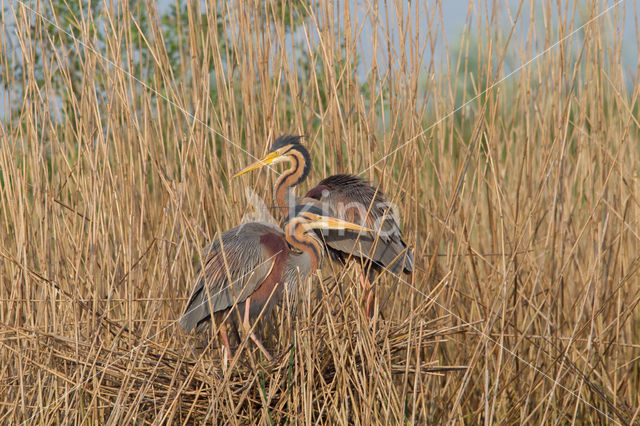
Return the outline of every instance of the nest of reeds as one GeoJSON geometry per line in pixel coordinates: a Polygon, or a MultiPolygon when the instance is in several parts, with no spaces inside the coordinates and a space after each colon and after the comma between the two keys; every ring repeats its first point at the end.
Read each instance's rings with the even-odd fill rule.
{"type": "MultiPolygon", "coordinates": [[[[330,420],[334,415],[323,409],[329,401],[341,397],[350,406],[364,406],[371,397],[366,391],[374,382],[385,381],[401,383],[418,375],[443,373],[465,367],[439,365],[430,354],[451,334],[465,332],[464,327],[445,327],[443,318],[428,319],[418,314],[400,323],[378,318],[374,322],[362,317],[356,309],[346,308],[328,312],[318,308],[292,322],[284,308],[275,314],[282,321],[280,328],[263,330],[275,360],[267,362],[255,348],[244,339],[236,349],[236,354],[230,362],[224,362],[213,341],[205,348],[195,349],[197,338],[167,338],[161,333],[150,339],[110,321],[101,321],[83,337],[76,339],[35,330],[14,330],[22,341],[32,341],[23,355],[25,362],[48,372],[47,378],[61,390],[59,398],[46,404],[88,406],[96,399],[103,411],[102,418],[120,418],[156,423],[222,422],[232,419],[250,423],[265,417],[278,422],[301,415],[307,418],[330,420]]],[[[168,334],[177,332],[172,324],[165,327],[168,334]]],[[[381,401],[371,406],[379,410],[385,403],[381,401]]],[[[39,408],[34,401],[34,419],[39,408]]]]}

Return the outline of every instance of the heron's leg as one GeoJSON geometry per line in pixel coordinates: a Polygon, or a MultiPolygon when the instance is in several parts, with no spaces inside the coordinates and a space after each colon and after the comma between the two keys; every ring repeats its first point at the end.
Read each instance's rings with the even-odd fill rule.
{"type": "Polygon", "coordinates": [[[226,350],[225,358],[226,358],[228,362],[231,358],[231,350],[229,342],[226,328],[226,324],[222,323],[220,327],[220,335],[222,342],[223,345],[226,350]]]}
{"type": "Polygon", "coordinates": [[[244,327],[248,334],[251,339],[266,357],[268,361],[272,361],[272,357],[257,337],[251,330],[251,325],[249,320],[250,306],[251,299],[250,297],[246,299],[245,304],[244,323],[244,327]]]}
{"type": "Polygon", "coordinates": [[[366,315],[370,318],[372,318],[374,313],[373,309],[374,305],[375,297],[374,291],[371,284],[369,280],[365,275],[363,268],[359,276],[360,282],[365,294],[365,309],[366,315]]]}

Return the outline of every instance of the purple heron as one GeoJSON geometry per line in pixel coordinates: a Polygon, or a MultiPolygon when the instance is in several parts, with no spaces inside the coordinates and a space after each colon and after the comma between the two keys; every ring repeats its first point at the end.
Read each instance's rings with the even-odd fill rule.
{"type": "Polygon", "coordinates": [[[254,333],[250,331],[252,321],[268,314],[271,309],[283,299],[285,291],[292,296],[296,294],[298,280],[304,283],[313,271],[318,268],[323,260],[323,245],[313,230],[320,229],[367,231],[364,227],[339,219],[321,215],[318,209],[308,206],[299,206],[285,223],[284,230],[272,224],[259,222],[250,222],[223,232],[207,249],[197,281],[180,322],[181,327],[188,333],[192,330],[201,331],[211,320],[212,312],[216,323],[220,325],[220,338],[227,351],[227,359],[230,359],[231,350],[227,333],[227,322],[237,330],[240,324],[269,361],[271,356],[254,333]],[[235,307],[238,313],[231,312],[235,307]],[[242,324],[237,323],[242,317],[242,324]]]}
{"type": "Polygon", "coordinates": [[[285,217],[290,206],[308,202],[317,206],[329,216],[360,224],[374,230],[376,232],[362,232],[322,230],[322,238],[332,258],[343,263],[350,258],[356,259],[363,269],[359,279],[365,291],[366,314],[371,317],[373,313],[374,294],[371,283],[379,272],[386,269],[396,274],[403,272],[408,274],[413,271],[413,253],[403,240],[399,225],[381,191],[355,175],[341,174],[329,176],[307,192],[304,198],[293,201],[289,190],[306,179],[311,167],[311,157],[308,150],[300,143],[301,136],[284,135],[276,139],[265,157],[241,170],[234,177],[239,176],[267,165],[283,162],[289,163],[290,167],[283,172],[276,181],[274,197],[277,206],[285,212],[285,217]]]}

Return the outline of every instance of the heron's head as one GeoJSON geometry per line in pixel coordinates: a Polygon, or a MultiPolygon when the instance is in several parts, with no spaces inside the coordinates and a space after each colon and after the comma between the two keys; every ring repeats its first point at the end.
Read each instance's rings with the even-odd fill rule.
{"type": "Polygon", "coordinates": [[[367,232],[373,232],[373,230],[363,226],[324,214],[321,209],[315,206],[306,204],[302,204],[295,207],[293,215],[287,218],[286,222],[293,225],[293,233],[299,225],[306,232],[312,231],[317,229],[348,230],[353,230],[367,232]]]}
{"type": "Polygon", "coordinates": [[[297,177],[296,181],[293,185],[297,184],[305,179],[309,173],[311,165],[311,160],[309,152],[300,142],[302,136],[284,135],[276,139],[273,143],[267,155],[260,160],[248,166],[233,176],[235,178],[254,170],[273,164],[284,162],[290,163],[293,167],[294,173],[297,177]]]}

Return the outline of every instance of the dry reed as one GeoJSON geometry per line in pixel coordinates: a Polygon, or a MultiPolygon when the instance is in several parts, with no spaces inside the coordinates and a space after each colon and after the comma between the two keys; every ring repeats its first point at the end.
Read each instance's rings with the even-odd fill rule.
{"type": "Polygon", "coordinates": [[[640,393],[639,167],[638,71],[623,68],[620,22],[638,22],[637,3],[623,2],[607,11],[601,2],[519,2],[515,10],[497,1],[471,3],[461,40],[449,40],[440,63],[434,41],[443,39],[440,2],[410,2],[413,12],[426,8],[428,28],[417,27],[403,11],[399,34],[389,34],[380,7],[399,8],[404,2],[364,2],[365,16],[330,0],[314,2],[186,2],[179,7],[187,12],[167,24],[176,31],[168,38],[153,3],[124,1],[79,7],[71,15],[51,3],[4,2],[0,54],[5,115],[0,132],[0,423],[341,423],[635,423],[639,421],[640,393]],[[254,188],[269,204],[274,173],[266,171],[231,182],[229,176],[265,151],[273,138],[284,132],[303,133],[315,159],[310,184],[331,173],[352,172],[379,183],[400,210],[406,239],[415,249],[416,271],[410,278],[383,274],[377,284],[381,311],[372,325],[364,316],[355,268],[326,264],[301,305],[296,321],[279,311],[280,325],[266,342],[279,357],[269,365],[247,344],[227,370],[223,369],[216,349],[195,350],[196,341],[176,326],[199,264],[201,249],[218,231],[237,225],[249,207],[244,187],[254,188]],[[391,56],[389,69],[376,53],[365,70],[358,61],[361,19],[373,21],[372,51],[391,56]],[[408,41],[397,51],[387,41],[393,36],[408,41]],[[492,10],[502,10],[514,23],[507,25],[492,10]],[[290,57],[295,43],[300,57],[290,57]]]}

